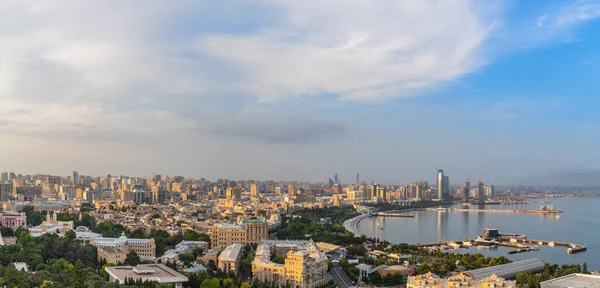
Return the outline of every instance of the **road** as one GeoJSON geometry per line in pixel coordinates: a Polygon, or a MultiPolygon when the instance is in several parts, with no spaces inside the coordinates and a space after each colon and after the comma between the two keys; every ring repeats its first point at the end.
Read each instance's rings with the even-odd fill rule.
{"type": "Polygon", "coordinates": [[[347,274],[343,271],[342,267],[335,263],[334,264],[329,273],[331,277],[336,283],[340,288],[348,288],[353,286],[352,281],[347,274]]]}

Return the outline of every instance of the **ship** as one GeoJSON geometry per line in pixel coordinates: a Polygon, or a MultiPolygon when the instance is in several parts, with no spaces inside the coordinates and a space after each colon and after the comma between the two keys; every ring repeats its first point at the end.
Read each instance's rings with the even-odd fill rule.
{"type": "Polygon", "coordinates": [[[584,246],[580,245],[570,244],[570,248],[567,249],[567,253],[570,254],[572,254],[586,251],[587,250],[587,246],[583,245],[584,246]]]}
{"type": "Polygon", "coordinates": [[[457,249],[461,248],[461,244],[459,244],[455,242],[450,242],[447,244],[450,248],[455,249],[457,249]]]}
{"type": "Polygon", "coordinates": [[[478,238],[474,240],[474,245],[480,246],[484,246],[488,247],[497,246],[495,242],[496,241],[490,241],[480,237],[478,237],[478,238]]]}
{"type": "Polygon", "coordinates": [[[553,241],[551,242],[549,242],[548,245],[549,247],[553,247],[557,244],[553,241]]]}

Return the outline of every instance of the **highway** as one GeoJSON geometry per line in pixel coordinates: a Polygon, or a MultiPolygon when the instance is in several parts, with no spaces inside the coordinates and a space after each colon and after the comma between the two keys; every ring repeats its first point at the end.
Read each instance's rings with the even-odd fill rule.
{"type": "Polygon", "coordinates": [[[331,277],[336,283],[340,288],[348,288],[353,286],[352,281],[347,274],[343,271],[342,267],[339,264],[335,263],[334,264],[329,273],[331,277]]]}

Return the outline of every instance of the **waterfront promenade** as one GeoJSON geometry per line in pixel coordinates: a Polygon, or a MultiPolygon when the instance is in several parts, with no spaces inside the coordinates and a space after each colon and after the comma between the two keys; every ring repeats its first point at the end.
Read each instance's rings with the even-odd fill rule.
{"type": "Polygon", "coordinates": [[[362,220],[369,217],[369,214],[363,214],[344,221],[343,225],[346,230],[352,232],[356,237],[360,237],[365,234],[362,233],[358,228],[358,223],[362,220]]]}

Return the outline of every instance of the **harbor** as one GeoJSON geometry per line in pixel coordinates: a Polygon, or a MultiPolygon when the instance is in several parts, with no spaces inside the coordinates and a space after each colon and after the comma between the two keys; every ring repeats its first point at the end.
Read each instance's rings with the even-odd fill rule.
{"type": "Polygon", "coordinates": [[[541,240],[527,239],[526,234],[508,233],[500,233],[498,229],[488,228],[476,238],[472,239],[449,241],[443,241],[416,245],[431,251],[466,249],[474,247],[487,249],[499,247],[513,248],[508,251],[508,254],[516,254],[526,252],[532,252],[539,251],[541,246],[555,247],[556,246],[567,248],[567,254],[573,254],[583,252],[587,250],[587,246],[566,242],[547,240],[541,240]]]}
{"type": "Polygon", "coordinates": [[[489,213],[511,213],[534,214],[545,214],[554,215],[563,214],[564,211],[556,209],[554,205],[543,205],[538,209],[482,209],[458,208],[446,208],[442,207],[434,208],[427,208],[426,211],[449,212],[466,212],[489,213]]]}

